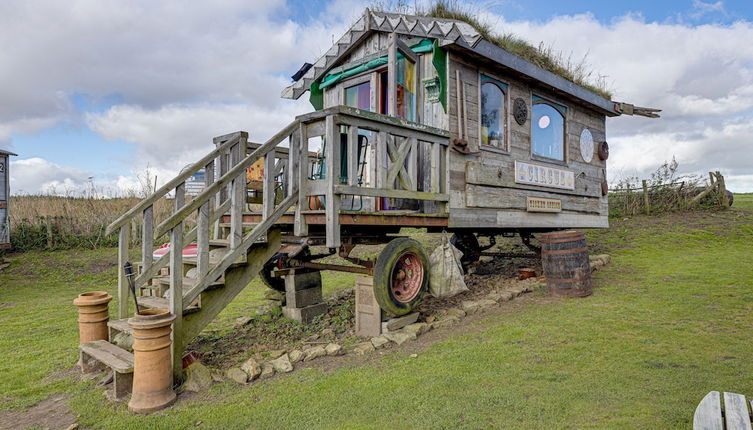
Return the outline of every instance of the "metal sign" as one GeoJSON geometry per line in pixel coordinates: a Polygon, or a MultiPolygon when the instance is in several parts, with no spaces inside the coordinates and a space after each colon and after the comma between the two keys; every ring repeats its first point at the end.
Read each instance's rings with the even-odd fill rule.
{"type": "Polygon", "coordinates": [[[535,165],[518,161],[515,161],[515,183],[562,189],[575,190],[574,182],[575,178],[574,172],[545,166],[535,165]]]}
{"type": "Polygon", "coordinates": [[[5,163],[1,161],[0,162],[0,173],[4,173],[5,171],[5,163]]]}
{"type": "Polygon", "coordinates": [[[562,211],[562,203],[561,199],[548,198],[538,197],[527,197],[527,203],[526,207],[528,212],[534,212],[557,213],[562,211]]]}

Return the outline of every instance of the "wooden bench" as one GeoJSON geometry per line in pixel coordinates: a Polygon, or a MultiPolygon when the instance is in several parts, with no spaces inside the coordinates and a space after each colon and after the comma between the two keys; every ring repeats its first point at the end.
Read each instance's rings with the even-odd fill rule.
{"type": "Polygon", "coordinates": [[[131,392],[133,380],[133,366],[134,358],[133,354],[110,343],[104,340],[99,340],[80,345],[80,359],[79,364],[83,372],[87,373],[99,370],[104,370],[105,366],[113,371],[113,392],[115,399],[121,399],[131,392]]]}
{"type": "MultiPolygon", "coordinates": [[[[745,396],[738,394],[725,392],[723,395],[723,406],[721,401],[722,397],[718,391],[713,391],[708,393],[698,405],[695,411],[693,422],[693,430],[752,430],[751,423],[751,416],[745,396]]],[[[753,399],[750,406],[753,407],[753,399]]]]}

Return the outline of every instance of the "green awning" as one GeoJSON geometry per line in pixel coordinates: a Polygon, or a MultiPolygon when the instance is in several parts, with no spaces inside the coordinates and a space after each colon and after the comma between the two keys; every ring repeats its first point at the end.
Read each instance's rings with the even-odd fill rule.
{"type": "MultiPolygon", "coordinates": [[[[324,102],[322,90],[337,83],[347,78],[385,65],[388,61],[388,55],[376,58],[365,63],[359,64],[336,73],[331,73],[313,82],[310,88],[310,101],[313,107],[317,110],[323,109],[324,102]]],[[[417,53],[433,52],[433,57],[432,62],[439,78],[440,86],[440,101],[445,111],[447,110],[446,91],[447,86],[446,65],[446,54],[444,50],[440,49],[437,41],[433,41],[429,39],[424,39],[412,46],[411,50],[417,53]]],[[[398,58],[404,57],[398,51],[398,58]]]]}

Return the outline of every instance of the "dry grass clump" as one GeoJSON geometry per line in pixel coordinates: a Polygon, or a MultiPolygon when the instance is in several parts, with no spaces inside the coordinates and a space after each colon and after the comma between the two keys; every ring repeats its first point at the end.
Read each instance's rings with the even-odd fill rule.
{"type": "Polygon", "coordinates": [[[456,0],[433,0],[427,10],[417,5],[410,7],[404,1],[398,0],[397,2],[379,1],[373,5],[373,9],[401,13],[411,13],[422,16],[462,21],[474,27],[483,38],[503,49],[540,67],[575,83],[611,101],[612,94],[608,87],[605,76],[595,73],[590,67],[585,56],[579,61],[575,61],[569,56],[565,56],[559,52],[555,52],[551,46],[545,46],[542,42],[536,47],[513,33],[498,34],[494,31],[491,24],[484,22],[480,19],[478,10],[471,5],[461,3],[456,0]]]}
{"type": "MultiPolygon", "coordinates": [[[[11,196],[10,204],[11,242],[14,250],[22,252],[33,249],[49,249],[94,248],[117,245],[117,234],[105,235],[105,230],[108,225],[141,200],[136,197],[103,198],[50,195],[49,194],[11,196]]],[[[171,202],[161,198],[154,206],[155,220],[163,220],[171,214],[171,202]]],[[[132,226],[132,240],[138,240],[141,227],[138,223],[132,226]]]]}

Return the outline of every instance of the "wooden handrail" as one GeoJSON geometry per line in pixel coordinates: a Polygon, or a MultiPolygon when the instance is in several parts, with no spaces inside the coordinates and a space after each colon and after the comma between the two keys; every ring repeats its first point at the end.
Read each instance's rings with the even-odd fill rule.
{"type": "MultiPolygon", "coordinates": [[[[109,225],[106,230],[106,234],[110,234],[133,218],[147,207],[151,205],[174,189],[180,184],[186,181],[192,175],[202,168],[211,160],[215,158],[228,148],[233,145],[239,142],[242,137],[247,137],[247,132],[235,132],[233,137],[226,142],[219,146],[164,185],[157,190],[148,197],[142,200],[109,225]]],[[[159,238],[160,235],[154,236],[159,238]]]]}
{"type": "Polygon", "coordinates": [[[155,231],[155,236],[158,237],[166,233],[213,196],[224,186],[237,177],[244,174],[248,167],[277,146],[280,141],[290,135],[298,127],[298,121],[295,120],[234,166],[229,171],[210,186],[206,188],[189,203],[159,224],[155,231]]]}

